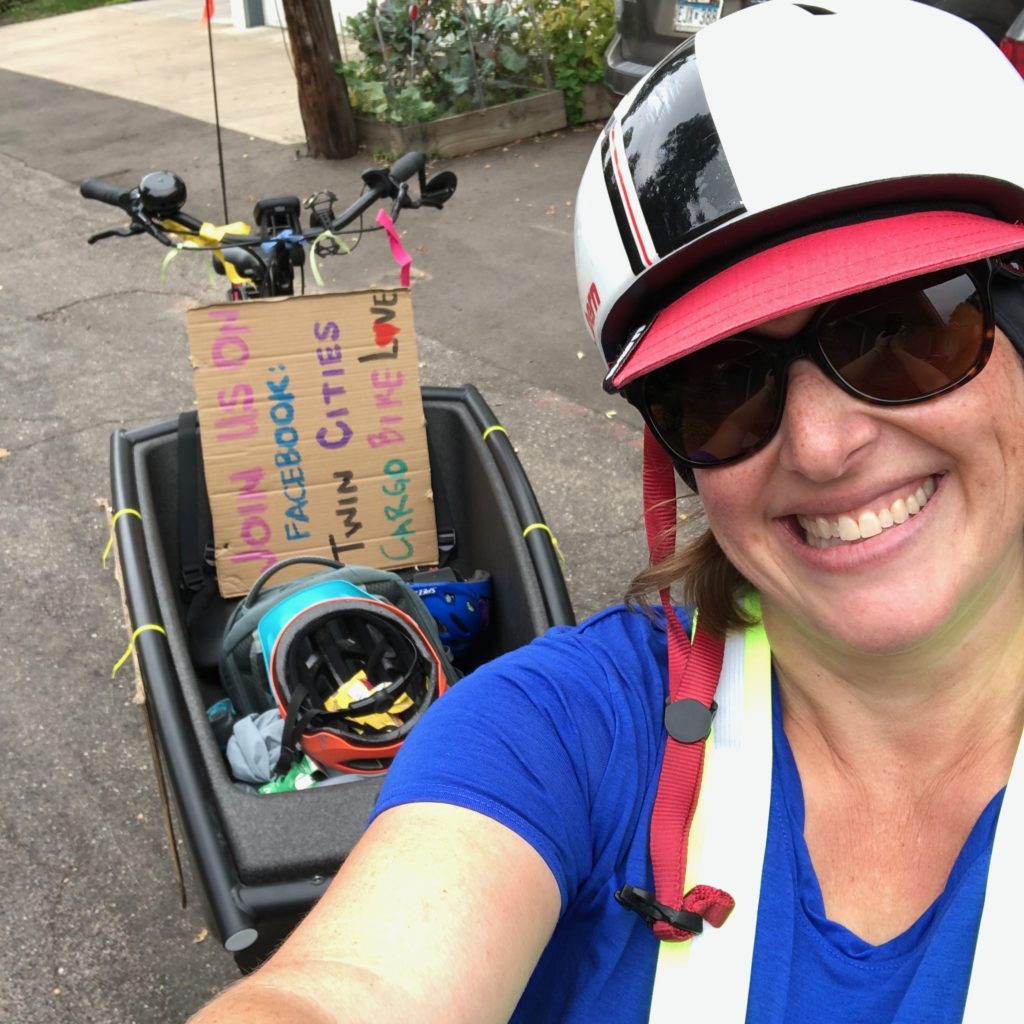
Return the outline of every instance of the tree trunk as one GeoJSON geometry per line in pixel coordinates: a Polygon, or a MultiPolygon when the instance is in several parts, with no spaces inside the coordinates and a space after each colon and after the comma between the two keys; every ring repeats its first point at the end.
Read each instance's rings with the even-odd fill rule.
{"type": "Polygon", "coordinates": [[[306,136],[308,155],[313,158],[342,159],[354,156],[359,145],[344,78],[333,69],[338,53],[337,37],[330,11],[329,0],[283,0],[283,4],[298,90],[299,106],[306,136]]]}

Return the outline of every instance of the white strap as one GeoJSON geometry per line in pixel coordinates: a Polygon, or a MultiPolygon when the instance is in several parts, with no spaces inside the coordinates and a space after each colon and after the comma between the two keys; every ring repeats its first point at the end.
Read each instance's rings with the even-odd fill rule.
{"type": "MultiPolygon", "coordinates": [[[[684,891],[699,883],[721,888],[734,897],[737,906],[720,930],[706,925],[703,933],[686,942],[661,941],[651,1006],[650,1021],[704,1020],[722,1024],[744,1024],[770,804],[772,750],[771,655],[762,625],[728,636],[716,699],[718,710],[706,748],[702,785],[689,843],[684,891]]],[[[757,616],[756,603],[747,607],[757,616]]]]}
{"type": "Polygon", "coordinates": [[[1021,883],[1021,855],[1024,848],[1024,756],[1021,744],[1018,748],[1000,811],[991,857],[984,904],[963,1020],[964,1024],[987,1024],[1017,1016],[1012,1009],[1018,988],[1021,965],[1021,930],[1024,912],[1024,890],[1021,883]]]}

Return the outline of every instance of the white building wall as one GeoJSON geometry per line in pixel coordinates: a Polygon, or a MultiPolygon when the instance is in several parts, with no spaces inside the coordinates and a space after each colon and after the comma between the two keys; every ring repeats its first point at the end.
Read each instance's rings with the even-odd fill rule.
{"type": "MultiPolygon", "coordinates": [[[[365,6],[364,0],[331,0],[335,24],[340,30],[346,18],[353,16],[363,10],[365,6]]],[[[263,22],[267,26],[282,27],[285,23],[282,0],[262,0],[263,22]]],[[[246,0],[230,0],[232,24],[237,28],[249,27],[246,22],[246,0]]]]}

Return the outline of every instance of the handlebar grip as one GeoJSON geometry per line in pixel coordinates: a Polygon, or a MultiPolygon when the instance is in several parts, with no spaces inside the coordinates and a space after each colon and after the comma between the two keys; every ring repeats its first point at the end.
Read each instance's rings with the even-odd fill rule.
{"type": "Polygon", "coordinates": [[[424,154],[418,151],[411,151],[398,158],[391,166],[388,172],[389,176],[396,184],[404,181],[417,174],[425,168],[426,162],[424,154]]]}
{"type": "Polygon", "coordinates": [[[80,193],[84,198],[92,199],[127,210],[131,201],[131,189],[125,189],[100,179],[91,178],[83,180],[80,184],[80,193]]]}

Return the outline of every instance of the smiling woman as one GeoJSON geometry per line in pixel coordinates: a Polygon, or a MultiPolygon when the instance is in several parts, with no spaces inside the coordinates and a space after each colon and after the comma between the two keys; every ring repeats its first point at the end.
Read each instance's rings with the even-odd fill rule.
{"type": "Polygon", "coordinates": [[[1005,1018],[1018,988],[1024,793],[1015,763],[1024,720],[1024,138],[1005,128],[1024,119],[1024,82],[989,39],[961,20],[911,0],[771,0],[709,25],[650,74],[614,114],[588,160],[575,210],[579,304],[606,367],[605,388],[634,402],[645,420],[644,508],[652,565],[633,582],[632,600],[481,668],[433,706],[394,762],[367,833],[314,913],[256,976],[212,1005],[199,1021],[316,1020],[641,1024],[687,1018],[722,1023],[981,1024],[1005,1018]],[[700,540],[676,550],[678,477],[699,491],[709,527],[700,540]]]}
{"type": "MultiPolygon", "coordinates": [[[[624,392],[648,422],[648,532],[656,540],[654,566],[634,581],[633,597],[660,590],[667,609],[668,585],[679,582],[703,630],[770,643],[781,803],[795,810],[798,918],[842,964],[850,956],[880,972],[871,995],[850,960],[832,1004],[843,994],[855,1020],[892,1020],[891,998],[911,999],[925,1020],[956,1020],[979,1005],[981,987],[967,990],[983,885],[969,902],[952,897],[966,858],[984,875],[994,822],[1024,722],[1024,468],[1018,426],[1024,421],[1024,286],[1015,252],[1024,247],[1024,157],[1019,141],[1004,145],[1003,117],[1023,107],[1015,72],[964,24],[921,6],[886,5],[887,32],[868,39],[870,12],[842,4],[772,5],[734,16],[680,48],[615,112],[603,146],[591,157],[576,241],[582,299],[609,367],[606,387],[624,392]],[[665,503],[672,466],[701,493],[709,530],[697,543],[673,553],[659,532],[672,527],[665,503]],[[972,92],[937,54],[984,73],[1000,97],[985,116],[968,112],[972,92]],[[933,1004],[939,989],[920,987],[929,966],[954,955],[964,967],[942,1017],[933,1004]],[[928,922],[953,914],[967,927],[970,941],[955,953],[930,936],[928,922]],[[844,91],[860,59],[901,70],[883,84],[844,91]],[[970,122],[986,142],[970,153],[932,118],[970,122]],[[882,965],[913,950],[915,969],[898,981],[882,965]],[[927,38],[936,51],[906,60],[908,39],[927,38]],[[699,124],[699,147],[681,138],[699,124]]],[[[789,989],[786,1005],[799,1019],[825,1019],[828,1004],[789,989]]],[[[798,927],[786,948],[804,979],[817,971],[798,927]]],[[[783,992],[761,974],[756,942],[750,999],[783,992]]],[[[980,922],[983,949],[998,945],[994,911],[980,922]]],[[[780,851],[769,824],[763,885],[780,851]]],[[[674,677],[686,679],[669,643],[670,693],[674,677]]]]}

